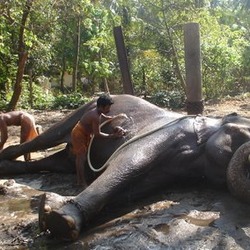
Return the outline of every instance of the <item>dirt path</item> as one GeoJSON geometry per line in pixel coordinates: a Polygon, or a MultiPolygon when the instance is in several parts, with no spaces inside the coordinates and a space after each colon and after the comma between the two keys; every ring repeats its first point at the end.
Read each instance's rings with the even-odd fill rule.
{"type": "MultiPolygon", "coordinates": [[[[79,191],[74,187],[75,175],[41,174],[15,177],[13,181],[8,179],[0,179],[0,221],[0,249],[250,249],[250,219],[249,206],[236,201],[227,191],[218,191],[205,186],[197,188],[171,188],[161,195],[149,198],[145,203],[136,204],[134,209],[132,205],[129,210],[121,212],[121,207],[102,212],[100,219],[91,229],[86,228],[79,240],[73,243],[59,242],[49,238],[44,234],[40,234],[38,227],[38,205],[40,196],[45,190],[65,195],[76,195],[79,191]],[[113,214],[114,219],[107,221],[103,218],[110,218],[113,214]]],[[[211,116],[222,116],[234,112],[250,118],[250,97],[223,100],[222,102],[205,104],[204,114],[211,116]]],[[[37,123],[45,130],[64,117],[70,111],[52,111],[40,112],[34,112],[37,123]]],[[[9,131],[10,136],[7,145],[19,143],[19,128],[12,127],[9,131]]],[[[43,151],[31,154],[34,159],[45,156],[48,152],[43,151]]]]}
{"type": "Polygon", "coordinates": [[[230,98],[225,98],[224,100],[212,103],[213,102],[209,102],[205,104],[204,115],[219,116],[221,116],[226,115],[230,113],[235,112],[245,117],[250,118],[250,97],[249,95],[244,96],[246,97],[230,98]]]}

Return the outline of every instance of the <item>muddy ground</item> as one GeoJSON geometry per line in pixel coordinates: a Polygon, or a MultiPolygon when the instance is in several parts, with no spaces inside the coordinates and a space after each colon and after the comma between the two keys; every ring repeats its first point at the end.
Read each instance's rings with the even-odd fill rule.
{"type": "MultiPolygon", "coordinates": [[[[128,204],[128,210],[118,206],[111,207],[103,211],[93,223],[84,229],[78,241],[74,242],[62,242],[52,238],[48,233],[40,233],[38,227],[38,206],[41,196],[45,191],[56,192],[62,195],[77,195],[80,191],[75,185],[75,175],[65,175],[43,173],[39,174],[7,177],[1,177],[0,182],[0,249],[105,249],[250,249],[250,206],[239,202],[232,197],[227,190],[217,190],[206,184],[190,187],[174,187],[138,203],[128,204]]],[[[221,101],[205,104],[204,115],[221,116],[234,112],[250,118],[250,96],[231,98],[221,101]]],[[[36,118],[37,124],[41,124],[44,130],[64,117],[69,111],[59,111],[33,112],[36,118]]],[[[18,143],[19,139],[19,128],[11,127],[9,131],[10,136],[6,146],[18,143]]],[[[59,148],[33,153],[32,158],[41,158],[59,148]]]]}

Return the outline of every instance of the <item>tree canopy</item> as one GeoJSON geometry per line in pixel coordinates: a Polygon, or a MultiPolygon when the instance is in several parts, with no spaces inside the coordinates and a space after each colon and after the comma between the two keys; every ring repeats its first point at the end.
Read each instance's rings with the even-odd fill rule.
{"type": "MultiPolygon", "coordinates": [[[[165,102],[185,99],[185,75],[183,25],[189,22],[196,22],[200,24],[202,63],[202,77],[204,98],[209,99],[229,95],[233,95],[250,91],[250,48],[249,44],[250,38],[249,15],[250,1],[220,0],[172,0],[168,1],[158,0],[154,1],[144,0],[117,1],[105,0],[96,1],[86,0],[1,0],[0,6],[0,80],[1,106],[6,105],[10,110],[16,108],[20,102],[20,96],[28,96],[28,105],[32,106],[39,94],[36,89],[40,87],[40,77],[45,77],[57,85],[49,93],[53,95],[79,93],[83,96],[91,95],[96,92],[105,91],[104,85],[108,84],[110,92],[116,94],[122,92],[121,78],[113,34],[113,28],[120,25],[123,30],[131,75],[136,95],[151,96],[159,100],[158,96],[166,96],[165,102]],[[64,77],[65,71],[73,77],[71,87],[65,86],[64,77]]],[[[39,100],[48,98],[44,93],[40,93],[39,100]]]]}

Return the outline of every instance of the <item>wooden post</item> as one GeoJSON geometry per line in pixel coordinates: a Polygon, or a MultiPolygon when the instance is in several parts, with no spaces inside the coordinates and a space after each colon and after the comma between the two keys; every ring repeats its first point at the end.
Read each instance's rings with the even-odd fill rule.
{"type": "Polygon", "coordinates": [[[123,88],[124,93],[134,95],[134,92],[131,77],[130,73],[129,68],[126,50],[124,40],[122,31],[121,26],[116,26],[118,27],[114,27],[114,35],[116,46],[119,63],[120,68],[122,76],[123,88]]]}
{"type": "Polygon", "coordinates": [[[199,23],[188,23],[184,25],[184,38],[185,58],[186,80],[187,110],[187,114],[202,114],[204,109],[202,95],[202,88],[201,65],[200,44],[200,40],[199,23]]]}

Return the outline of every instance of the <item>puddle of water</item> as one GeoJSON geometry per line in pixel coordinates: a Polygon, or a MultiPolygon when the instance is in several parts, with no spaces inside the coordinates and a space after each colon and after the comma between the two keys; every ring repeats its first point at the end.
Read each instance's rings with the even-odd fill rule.
{"type": "Polygon", "coordinates": [[[151,205],[150,206],[151,211],[154,212],[158,212],[162,210],[165,210],[169,208],[174,205],[177,205],[178,203],[173,201],[165,200],[166,201],[161,201],[153,204],[151,205]]]}
{"type": "Polygon", "coordinates": [[[36,199],[40,194],[40,192],[38,191],[23,185],[20,185],[15,183],[13,186],[9,187],[8,194],[6,195],[1,195],[0,204],[0,220],[2,224],[16,224],[17,222],[24,221],[30,219],[37,218],[37,213],[38,199],[36,199]]]}
{"type": "Polygon", "coordinates": [[[203,226],[203,227],[207,226],[211,226],[212,224],[216,219],[216,218],[201,219],[197,218],[193,218],[189,216],[185,216],[184,219],[188,222],[197,226],[203,226]]]}
{"type": "Polygon", "coordinates": [[[183,214],[180,215],[174,216],[180,219],[184,219],[187,222],[194,225],[199,226],[205,227],[208,226],[213,226],[214,221],[218,219],[218,216],[212,216],[207,218],[203,218],[193,217],[189,215],[183,214]]]}
{"type": "Polygon", "coordinates": [[[166,234],[168,234],[170,230],[170,226],[167,224],[159,224],[155,226],[154,225],[154,229],[159,232],[166,234]]]}
{"type": "Polygon", "coordinates": [[[16,178],[15,181],[20,184],[25,185],[26,185],[32,188],[32,189],[29,190],[35,189],[39,189],[38,190],[42,187],[42,178],[34,179],[30,179],[32,180],[25,178],[16,178]]]}
{"type": "Polygon", "coordinates": [[[8,197],[2,197],[0,203],[0,220],[2,224],[15,224],[20,221],[24,221],[28,219],[35,218],[37,218],[37,214],[34,214],[31,207],[30,206],[30,201],[26,199],[22,198],[19,198],[15,197],[11,199],[8,197]]]}

